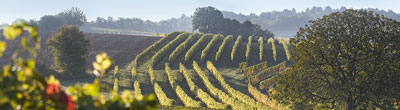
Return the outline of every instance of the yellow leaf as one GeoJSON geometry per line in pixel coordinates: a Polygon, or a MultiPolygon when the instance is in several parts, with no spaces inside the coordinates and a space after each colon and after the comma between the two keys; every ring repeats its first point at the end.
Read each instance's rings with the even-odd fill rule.
{"type": "Polygon", "coordinates": [[[28,30],[32,37],[34,36],[38,36],[38,32],[36,27],[31,26],[31,27],[28,28],[28,30]]]}
{"type": "Polygon", "coordinates": [[[145,99],[147,101],[152,101],[156,100],[154,94],[150,94],[146,96],[145,99]]]}
{"type": "Polygon", "coordinates": [[[9,26],[7,27],[3,30],[3,34],[7,40],[13,40],[20,35],[23,31],[23,29],[19,27],[13,26],[9,26]]]}
{"type": "Polygon", "coordinates": [[[102,66],[98,63],[94,62],[93,63],[93,67],[97,70],[103,70],[102,66]]]}
{"type": "Polygon", "coordinates": [[[85,94],[93,96],[98,96],[100,92],[100,84],[98,79],[96,79],[93,84],[88,84],[83,87],[84,91],[85,94]]]}
{"type": "Polygon", "coordinates": [[[24,37],[22,38],[21,39],[21,45],[25,47],[28,47],[28,42],[26,38],[24,37]]]}
{"type": "Polygon", "coordinates": [[[99,55],[96,55],[96,62],[100,62],[104,59],[103,58],[101,54],[97,54],[99,55]]]}
{"type": "Polygon", "coordinates": [[[7,47],[6,46],[6,42],[4,41],[0,41],[0,55],[1,57],[4,51],[5,51],[7,47]]]}
{"type": "Polygon", "coordinates": [[[111,59],[107,58],[108,59],[103,60],[101,63],[102,68],[104,69],[108,69],[111,65],[112,61],[111,63],[111,59]]]}

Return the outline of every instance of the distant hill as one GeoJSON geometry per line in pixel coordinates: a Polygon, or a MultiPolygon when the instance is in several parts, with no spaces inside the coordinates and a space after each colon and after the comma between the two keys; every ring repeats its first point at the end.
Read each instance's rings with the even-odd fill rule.
{"type": "MultiPolygon", "coordinates": [[[[282,11],[263,12],[259,14],[258,15],[253,13],[248,15],[238,14],[233,12],[225,11],[222,12],[224,16],[224,17],[239,20],[237,21],[243,22],[247,20],[251,21],[252,23],[259,24],[263,29],[267,29],[273,32],[276,36],[280,36],[288,38],[289,37],[293,37],[300,27],[301,27],[308,23],[309,20],[314,20],[321,17],[325,15],[327,15],[333,12],[340,12],[350,8],[342,7],[338,9],[333,9],[330,7],[324,7],[326,8],[318,7],[311,7],[313,8],[308,8],[304,11],[297,11],[294,9],[288,10],[290,9],[286,9],[282,11]]],[[[378,9],[376,8],[369,8],[365,10],[367,10],[375,12],[379,14],[382,14],[387,17],[400,21],[400,14],[392,11],[393,10],[386,10],[388,11],[378,9]]]]}
{"type": "MultiPolygon", "coordinates": [[[[221,11],[225,18],[235,19],[241,22],[248,20],[255,24],[259,24],[263,29],[267,29],[271,31],[278,37],[288,38],[294,36],[298,29],[308,23],[309,20],[314,20],[323,16],[323,15],[327,15],[333,12],[343,11],[350,8],[342,7],[337,9],[333,9],[330,7],[313,7],[307,9],[304,11],[298,11],[294,9],[286,9],[279,11],[263,12],[259,14],[254,14],[254,13],[246,15],[229,11],[221,11]]],[[[109,17],[107,19],[99,17],[96,21],[92,21],[84,25],[90,27],[96,31],[84,29],[83,30],[88,32],[105,33],[114,31],[105,31],[101,29],[106,29],[119,30],[125,33],[136,33],[140,34],[147,33],[169,33],[175,31],[179,31],[192,32],[192,22],[190,16],[183,15],[178,18],[172,18],[167,20],[163,20],[158,22],[151,21],[138,18],[122,18],[114,19],[109,17]]],[[[390,18],[400,21],[400,14],[392,11],[393,10],[384,10],[373,8],[368,8],[367,10],[376,12],[390,18]]]]}

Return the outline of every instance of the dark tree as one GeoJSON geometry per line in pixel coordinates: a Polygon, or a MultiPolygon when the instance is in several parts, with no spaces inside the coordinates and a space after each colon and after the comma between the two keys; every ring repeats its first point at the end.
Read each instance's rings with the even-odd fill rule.
{"type": "Polygon", "coordinates": [[[350,110],[359,109],[395,109],[396,103],[399,107],[400,94],[400,23],[381,15],[363,10],[347,10],[343,12],[337,12],[310,22],[310,24],[300,29],[296,36],[290,40],[291,45],[296,56],[294,59],[295,63],[288,72],[280,75],[276,82],[276,94],[273,95],[274,98],[286,104],[288,104],[295,109],[346,109],[350,110]]]}
{"type": "Polygon", "coordinates": [[[200,32],[209,33],[213,33],[220,34],[222,33],[218,33],[221,27],[222,22],[224,18],[221,12],[215,8],[210,6],[207,7],[197,8],[192,17],[192,22],[193,30],[197,30],[197,28],[200,32]]]}
{"type": "Polygon", "coordinates": [[[229,19],[224,17],[220,11],[213,7],[209,6],[207,7],[197,8],[192,18],[192,22],[193,30],[199,30],[200,32],[207,33],[222,34],[226,36],[229,35],[233,35],[235,36],[242,35],[243,37],[246,41],[248,36],[262,36],[267,38],[275,36],[268,30],[263,30],[259,25],[253,24],[249,21],[246,21],[241,24],[240,22],[234,19],[229,19]]]}
{"type": "Polygon", "coordinates": [[[65,10],[65,11],[58,14],[57,16],[59,16],[63,18],[65,22],[65,24],[70,25],[75,25],[80,26],[82,25],[87,21],[86,16],[83,11],[76,7],[72,7],[71,9],[65,10]]]}
{"type": "Polygon", "coordinates": [[[64,18],[58,17],[60,16],[47,15],[42,17],[41,18],[38,24],[39,25],[39,29],[41,30],[52,31],[56,31],[56,29],[60,27],[65,23],[63,19],[64,18]]]}
{"type": "Polygon", "coordinates": [[[58,70],[59,70],[64,74],[70,77],[75,78],[87,75],[85,71],[90,45],[90,41],[87,39],[82,31],[80,31],[78,27],[71,25],[64,25],[58,29],[58,32],[50,38],[46,42],[50,49],[54,57],[54,67],[58,70]]]}

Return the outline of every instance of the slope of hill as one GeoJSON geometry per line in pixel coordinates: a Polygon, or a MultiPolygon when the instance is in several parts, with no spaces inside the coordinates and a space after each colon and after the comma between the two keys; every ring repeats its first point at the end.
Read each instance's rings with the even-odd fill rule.
{"type": "MultiPolygon", "coordinates": [[[[193,102],[178,95],[184,94],[191,100],[199,101],[203,103],[201,106],[210,109],[214,108],[235,109],[280,109],[285,108],[277,103],[265,103],[264,99],[272,101],[266,94],[267,89],[273,86],[273,82],[267,86],[258,89],[259,82],[266,80],[280,73],[284,69],[293,62],[289,61],[288,65],[278,66],[273,66],[282,63],[286,64],[286,56],[282,45],[275,42],[277,53],[277,60],[273,61],[272,48],[271,44],[263,43],[263,60],[260,61],[260,44],[254,41],[248,45],[247,41],[239,43],[233,60],[230,59],[233,46],[233,41],[220,48],[225,48],[220,55],[221,60],[215,61],[216,54],[219,50],[222,43],[222,39],[227,37],[210,34],[203,34],[199,37],[197,33],[190,33],[188,38],[187,33],[177,32],[172,32],[164,38],[153,44],[140,54],[151,57],[138,57],[130,64],[135,64],[135,61],[142,61],[136,65],[130,65],[120,71],[119,76],[115,77],[119,79],[119,86],[125,89],[137,89],[139,94],[156,94],[158,100],[163,107],[168,106],[174,109],[189,109],[193,102]],[[264,62],[268,62],[268,68],[259,66],[242,69],[238,68],[240,62],[247,62],[249,66],[264,62]],[[175,51],[179,54],[171,57],[176,57],[175,60],[169,61],[171,54],[175,51]],[[248,60],[245,57],[245,52],[250,48],[248,60]],[[189,40],[185,42],[191,36],[198,36],[193,41],[189,40]],[[220,104],[220,108],[210,103],[220,104]],[[132,82],[139,82],[139,85],[133,85],[132,82]],[[243,74],[245,71],[249,77],[243,74]],[[175,87],[179,84],[179,89],[175,87]],[[250,76],[252,81],[249,81],[250,76]],[[186,46],[180,46],[181,44],[186,46]],[[212,66],[210,69],[210,63],[212,66]]],[[[114,77],[110,74],[105,77],[101,80],[108,84],[113,84],[114,77]]]]}
{"type": "MultiPolygon", "coordinates": [[[[106,52],[110,56],[115,60],[114,66],[115,65],[122,67],[131,62],[135,57],[138,54],[147,47],[153,43],[160,39],[160,37],[156,37],[139,35],[130,35],[108,34],[103,34],[87,33],[86,36],[91,42],[91,46],[88,59],[88,62],[93,62],[95,59],[95,55],[102,52],[106,52]]],[[[50,50],[45,43],[47,39],[51,37],[53,33],[47,32],[40,32],[41,43],[40,41],[41,47],[38,51],[38,55],[37,60],[41,65],[47,68],[51,67],[53,63],[53,58],[50,50]]],[[[5,64],[8,62],[8,58],[10,58],[12,54],[11,52],[15,49],[14,45],[8,45],[8,49],[0,59],[0,64],[5,64]]],[[[91,63],[88,63],[87,66],[88,68],[92,68],[91,63]]],[[[43,73],[46,74],[54,74],[52,73],[43,73]]],[[[1,34],[0,38],[4,38],[1,34]]]]}

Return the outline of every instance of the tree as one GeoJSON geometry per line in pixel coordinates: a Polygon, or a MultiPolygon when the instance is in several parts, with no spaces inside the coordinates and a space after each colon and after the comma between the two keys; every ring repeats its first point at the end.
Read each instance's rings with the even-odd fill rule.
{"type": "Polygon", "coordinates": [[[217,31],[221,29],[220,28],[222,22],[224,18],[221,12],[215,8],[210,6],[207,7],[197,8],[192,17],[192,22],[193,30],[197,30],[197,28],[200,32],[209,33],[221,34],[221,33],[217,31]]]}
{"type": "Polygon", "coordinates": [[[296,36],[290,40],[291,45],[296,56],[294,58],[295,64],[285,73],[279,75],[276,81],[276,93],[272,96],[276,99],[290,106],[295,109],[346,109],[350,110],[359,109],[374,109],[378,108],[385,109],[396,109],[395,106],[399,107],[400,95],[400,27],[400,23],[396,21],[374,13],[363,10],[347,10],[343,12],[337,12],[310,22],[310,24],[300,29],[296,36]]]}
{"type": "Polygon", "coordinates": [[[71,9],[68,9],[63,12],[60,13],[56,16],[59,16],[63,18],[65,22],[65,24],[71,25],[75,25],[80,26],[82,25],[87,21],[86,16],[83,11],[76,7],[72,7],[71,9]]]}
{"type": "Polygon", "coordinates": [[[260,28],[262,27],[256,24],[252,24],[250,21],[246,21],[242,23],[234,19],[229,19],[224,17],[220,11],[214,7],[208,6],[209,7],[205,7],[197,8],[192,18],[192,22],[193,30],[199,30],[200,32],[207,33],[222,34],[226,36],[228,35],[232,35],[236,36],[240,35],[244,36],[244,39],[247,40],[247,37],[252,36],[262,36],[267,38],[275,36],[268,30],[264,30],[260,28]]]}
{"type": "Polygon", "coordinates": [[[42,17],[41,18],[38,25],[39,25],[40,30],[52,31],[56,31],[56,29],[62,26],[65,22],[66,21],[62,20],[64,19],[58,16],[48,15],[46,15],[42,17]]]}
{"type": "Polygon", "coordinates": [[[61,71],[65,74],[71,77],[77,77],[85,75],[85,69],[87,61],[88,53],[90,46],[90,41],[87,39],[82,31],[80,31],[78,27],[71,25],[64,25],[58,29],[58,32],[50,38],[46,42],[54,56],[54,66],[55,68],[60,70],[61,71]]]}

